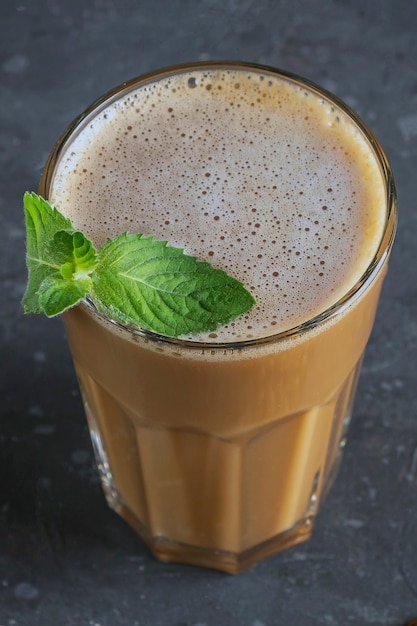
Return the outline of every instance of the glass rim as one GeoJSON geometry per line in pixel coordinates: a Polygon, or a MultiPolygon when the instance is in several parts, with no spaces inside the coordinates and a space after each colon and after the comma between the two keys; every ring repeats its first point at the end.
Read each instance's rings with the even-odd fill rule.
{"type": "Polygon", "coordinates": [[[55,170],[61,155],[73,137],[82,130],[89,120],[111,103],[127,94],[135,88],[170,76],[202,69],[227,69],[246,70],[277,76],[307,89],[335,106],[352,121],[362,134],[379,166],[385,187],[386,217],[385,225],[378,248],[364,273],[344,295],[329,307],[306,321],[291,328],[269,335],[235,341],[214,342],[172,337],[160,334],[150,330],[121,323],[100,312],[88,296],[79,305],[100,318],[114,325],[129,335],[135,335],[154,342],[170,344],[178,347],[203,350],[236,350],[281,342],[294,336],[303,334],[318,327],[340,315],[360,297],[378,275],[390,253],[396,232],[397,222],[397,193],[392,169],[387,157],[379,141],[371,129],[353,109],[336,95],[306,78],[291,72],[270,66],[256,63],[232,60],[213,60],[176,64],[142,74],[120,84],[92,102],[86,109],[73,120],[57,140],[50,153],[43,170],[39,185],[39,194],[47,199],[55,170]]]}

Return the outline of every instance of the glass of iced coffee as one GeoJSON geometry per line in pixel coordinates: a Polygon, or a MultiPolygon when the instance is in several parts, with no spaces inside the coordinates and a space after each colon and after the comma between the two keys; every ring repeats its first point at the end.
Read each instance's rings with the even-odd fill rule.
{"type": "Polygon", "coordinates": [[[321,500],[333,480],[343,450],[362,358],[372,327],[396,226],[395,188],[389,164],[375,136],[344,103],[306,80],[271,68],[232,62],[204,62],[165,69],[127,82],[93,104],[59,139],[44,170],[39,191],[99,246],[120,232],[152,234],[234,275],[253,293],[257,303],[249,312],[213,332],[174,338],[121,324],[100,313],[88,299],[63,315],[105,495],[110,506],[136,529],[155,556],[161,560],[195,564],[235,573],[274,553],[309,538],[321,500]]]}

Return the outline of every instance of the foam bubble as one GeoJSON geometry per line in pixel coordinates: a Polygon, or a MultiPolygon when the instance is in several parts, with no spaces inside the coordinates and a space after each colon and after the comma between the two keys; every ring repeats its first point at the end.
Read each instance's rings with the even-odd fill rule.
{"type": "Polygon", "coordinates": [[[202,339],[214,342],[234,341],[273,334],[300,324],[333,304],[351,288],[366,269],[379,244],[385,221],[384,186],[379,168],[365,139],[340,110],[312,93],[276,76],[238,69],[217,71],[203,68],[139,87],[108,107],[76,137],[58,165],[50,199],[98,245],[123,231],[153,234],[231,273],[251,290],[259,304],[246,315],[202,339]]]}

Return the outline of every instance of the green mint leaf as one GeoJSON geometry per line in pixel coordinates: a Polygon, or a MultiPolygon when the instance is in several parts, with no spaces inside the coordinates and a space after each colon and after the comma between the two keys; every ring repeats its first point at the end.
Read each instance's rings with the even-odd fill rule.
{"type": "Polygon", "coordinates": [[[25,312],[41,313],[41,309],[39,305],[38,289],[43,280],[49,276],[54,269],[49,262],[46,250],[55,233],[59,230],[71,228],[71,223],[47,202],[36,194],[27,192],[24,196],[24,206],[27,240],[27,254],[26,259],[29,276],[27,288],[22,301],[25,312]]]}
{"type": "Polygon", "coordinates": [[[119,322],[148,329],[158,333],[174,337],[213,330],[220,325],[225,324],[248,310],[255,304],[255,300],[239,281],[207,263],[185,254],[182,249],[168,246],[166,241],[155,241],[153,236],[123,234],[108,242],[97,252],[92,243],[84,234],[74,229],[70,221],[41,197],[33,193],[25,193],[24,206],[27,234],[27,264],[29,276],[27,289],[22,301],[25,312],[44,313],[49,317],[59,314],[78,303],[89,294],[99,310],[119,322]]]}
{"type": "Polygon", "coordinates": [[[49,317],[55,316],[63,312],[69,308],[77,304],[88,295],[91,289],[91,278],[72,280],[56,277],[48,277],[43,282],[39,291],[39,302],[41,310],[49,317]]]}
{"type": "Polygon", "coordinates": [[[46,248],[46,254],[56,264],[60,266],[60,271],[63,278],[83,278],[90,275],[96,266],[97,260],[97,254],[92,242],[83,235],[80,231],[67,230],[56,232],[46,248]]]}
{"type": "Polygon", "coordinates": [[[125,233],[105,244],[98,252],[98,264],[92,277],[93,283],[92,297],[99,310],[120,322],[152,330],[158,333],[176,337],[185,334],[191,334],[213,330],[220,325],[225,324],[252,307],[255,302],[252,296],[239,281],[231,277],[221,270],[213,268],[210,264],[184,254],[183,250],[169,246],[163,241],[155,241],[153,236],[131,235],[125,233]]]}
{"type": "Polygon", "coordinates": [[[91,288],[91,276],[96,264],[96,252],[91,242],[80,232],[74,230],[70,221],[42,198],[33,193],[26,193],[24,197],[24,206],[27,235],[27,264],[29,276],[28,285],[22,303],[26,313],[38,313],[43,312],[50,317],[59,313],[76,304],[88,294],[91,288]]]}

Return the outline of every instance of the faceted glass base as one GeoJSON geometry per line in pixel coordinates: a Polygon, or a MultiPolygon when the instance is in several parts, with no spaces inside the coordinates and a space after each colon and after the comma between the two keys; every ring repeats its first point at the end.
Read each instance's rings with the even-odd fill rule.
{"type": "Polygon", "coordinates": [[[266,557],[310,538],[319,504],[334,478],[343,452],[360,366],[359,362],[332,399],[325,403],[275,421],[264,429],[256,429],[228,440],[194,430],[162,427],[140,420],[90,377],[78,370],[90,432],[103,487],[109,506],[119,514],[138,532],[158,560],[205,566],[230,573],[238,573],[266,557]]]}
{"type": "Polygon", "coordinates": [[[312,533],[314,520],[313,516],[306,517],[292,528],[272,538],[241,553],[236,553],[219,550],[213,550],[171,541],[163,536],[152,537],[143,526],[124,504],[112,501],[111,506],[140,536],[154,556],[160,561],[199,566],[218,570],[231,574],[238,574],[275,553],[285,550],[309,539],[312,533]]]}

